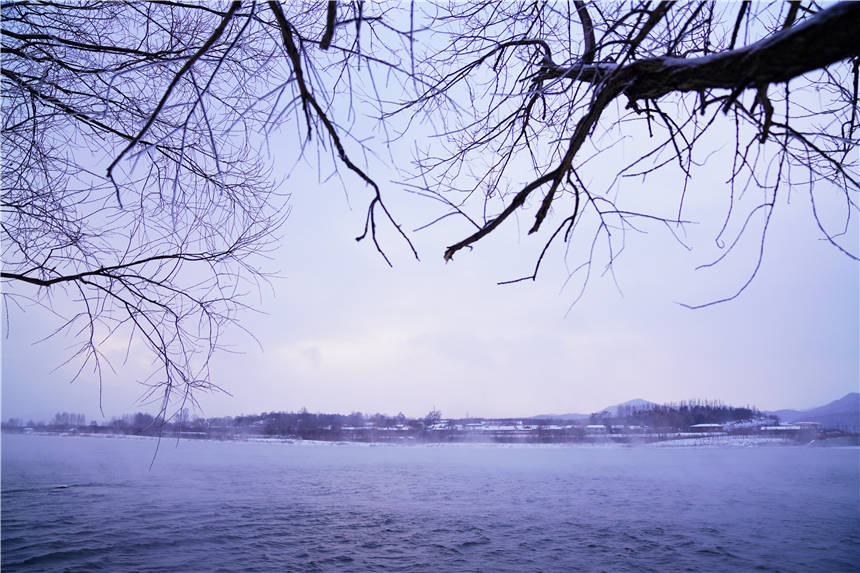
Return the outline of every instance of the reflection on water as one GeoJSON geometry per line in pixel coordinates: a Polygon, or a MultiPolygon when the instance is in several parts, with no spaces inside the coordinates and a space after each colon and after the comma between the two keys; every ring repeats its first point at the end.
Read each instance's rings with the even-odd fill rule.
{"type": "Polygon", "coordinates": [[[301,444],[192,441],[164,442],[150,471],[154,440],[4,435],[2,454],[2,571],[741,571],[860,571],[859,448],[786,447],[734,448],[688,448],[460,445],[452,446],[372,446],[356,444],[301,444]]]}

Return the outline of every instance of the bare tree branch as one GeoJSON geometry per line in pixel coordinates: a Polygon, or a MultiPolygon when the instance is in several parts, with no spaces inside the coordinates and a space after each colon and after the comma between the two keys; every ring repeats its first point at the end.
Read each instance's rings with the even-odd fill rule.
{"type": "Polygon", "coordinates": [[[217,388],[207,368],[222,333],[248,306],[243,295],[269,277],[260,266],[288,212],[275,180],[265,138],[279,131],[298,134],[294,148],[276,150],[277,159],[320,156],[320,179],[352,173],[369,192],[362,233],[390,266],[379,225],[392,228],[417,259],[415,246],[387,204],[392,200],[379,175],[390,167],[399,170],[409,197],[430,199],[417,230],[443,222],[465,237],[444,248],[445,261],[495,234],[504,223],[528,213],[528,235],[538,242],[534,264],[520,280],[534,280],[552,254],[559,253],[580,298],[592,277],[610,274],[625,249],[627,235],[658,228],[687,249],[688,203],[704,170],[710,188],[721,188],[707,163],[725,142],[725,212],[717,215],[715,264],[742,251],[740,237],[753,232],[766,212],[752,275],[744,277],[730,301],[751,284],[762,261],[769,220],[793,187],[809,187],[810,215],[827,241],[850,257],[858,257],[849,232],[858,216],[858,90],[860,69],[860,3],[732,5],[695,0],[609,4],[577,0],[571,5],[532,1],[448,3],[226,2],[222,6],[158,0],[85,3],[7,2],[2,5],[2,248],[4,300],[63,314],[56,336],[73,336],[80,345],[70,358],[78,376],[110,372],[111,363],[102,346],[112,337],[129,336],[128,348],[148,348],[159,367],[145,382],[164,413],[170,405],[193,403],[195,390],[217,388]],[[631,179],[660,181],[662,190],[649,198],[632,190],[631,179]],[[827,194],[840,198],[838,209],[823,206],[827,194]],[[402,150],[416,150],[410,164],[402,150]]]}

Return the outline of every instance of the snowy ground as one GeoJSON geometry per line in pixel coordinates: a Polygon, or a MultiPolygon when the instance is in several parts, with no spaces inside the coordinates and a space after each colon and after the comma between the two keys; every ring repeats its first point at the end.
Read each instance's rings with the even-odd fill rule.
{"type": "Polygon", "coordinates": [[[783,437],[777,436],[743,436],[721,435],[687,437],[650,443],[649,446],[654,447],[747,447],[762,446],[785,445],[803,445],[807,442],[801,442],[783,437]]]}

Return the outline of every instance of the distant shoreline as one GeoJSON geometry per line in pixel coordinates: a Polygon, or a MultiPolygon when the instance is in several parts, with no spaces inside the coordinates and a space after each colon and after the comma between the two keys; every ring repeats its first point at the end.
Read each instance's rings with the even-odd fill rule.
{"type": "Polygon", "coordinates": [[[166,440],[263,443],[309,445],[321,444],[340,445],[353,444],[371,446],[447,446],[480,445],[532,447],[645,447],[662,448],[716,448],[783,447],[860,447],[860,436],[850,435],[802,440],[790,437],[776,436],[716,434],[700,435],[680,434],[676,436],[650,439],[614,439],[608,436],[588,440],[554,441],[505,441],[480,439],[475,435],[456,440],[387,439],[378,441],[331,439],[306,439],[294,437],[254,435],[218,436],[204,437],[191,432],[179,434],[172,432],[160,435],[110,432],[29,431],[5,429],[2,434],[49,437],[68,437],[143,440],[166,440]]]}

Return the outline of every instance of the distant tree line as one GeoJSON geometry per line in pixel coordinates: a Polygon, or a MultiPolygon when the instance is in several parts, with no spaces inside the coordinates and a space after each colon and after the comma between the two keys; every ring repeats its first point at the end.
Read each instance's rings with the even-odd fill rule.
{"type": "Polygon", "coordinates": [[[63,426],[82,426],[86,424],[86,418],[85,414],[65,412],[57,412],[52,419],[52,425],[63,426]]]}
{"type": "Polygon", "coordinates": [[[87,427],[85,415],[58,411],[48,423],[30,421],[26,423],[21,418],[10,418],[2,427],[10,429],[19,429],[27,427],[54,431],[83,430],[93,433],[116,433],[138,435],[176,435],[216,437],[227,437],[247,435],[282,436],[310,439],[340,439],[347,432],[358,430],[400,430],[413,433],[423,431],[441,420],[441,412],[433,408],[424,418],[408,418],[401,412],[394,416],[377,413],[371,415],[356,412],[346,415],[340,414],[310,413],[304,408],[297,412],[264,412],[259,414],[204,418],[191,416],[187,409],[180,410],[174,417],[165,420],[163,417],[141,412],[115,417],[103,425],[93,420],[87,427]]]}
{"type": "Polygon", "coordinates": [[[62,412],[56,412],[49,422],[35,422],[31,420],[26,422],[21,418],[10,418],[3,424],[3,428],[43,427],[48,427],[60,429],[85,426],[86,422],[86,416],[80,413],[62,412]]]}
{"type": "Polygon", "coordinates": [[[619,406],[614,413],[607,410],[591,414],[587,419],[574,422],[561,420],[528,418],[485,419],[479,418],[443,419],[440,411],[433,408],[422,418],[409,418],[401,412],[393,416],[377,413],[371,415],[355,411],[349,414],[310,413],[305,407],[296,412],[275,411],[247,415],[203,418],[191,415],[187,409],[182,409],[169,419],[141,412],[115,417],[105,424],[91,421],[88,426],[84,414],[57,412],[48,423],[24,422],[13,417],[3,424],[4,429],[21,431],[28,427],[39,430],[59,432],[77,432],[226,439],[249,437],[275,437],[293,439],[358,441],[380,441],[410,439],[438,441],[469,440],[476,431],[485,439],[500,441],[520,441],[567,442],[591,439],[593,432],[586,424],[606,426],[605,434],[615,435],[652,433],[666,435],[687,429],[698,424],[724,424],[734,422],[751,422],[753,426],[779,424],[778,416],[764,415],[753,406],[738,407],[728,406],[719,402],[695,400],[661,405],[635,406],[619,406]]]}
{"type": "MultiPolygon", "coordinates": [[[[695,400],[691,401],[641,407],[627,405],[617,408],[615,415],[606,410],[590,415],[590,424],[646,426],[652,428],[686,428],[699,424],[721,424],[756,420],[764,417],[758,409],[750,406],[742,407],[727,406],[717,401],[695,400]]],[[[776,424],[780,420],[775,416],[767,416],[776,424]]]]}

